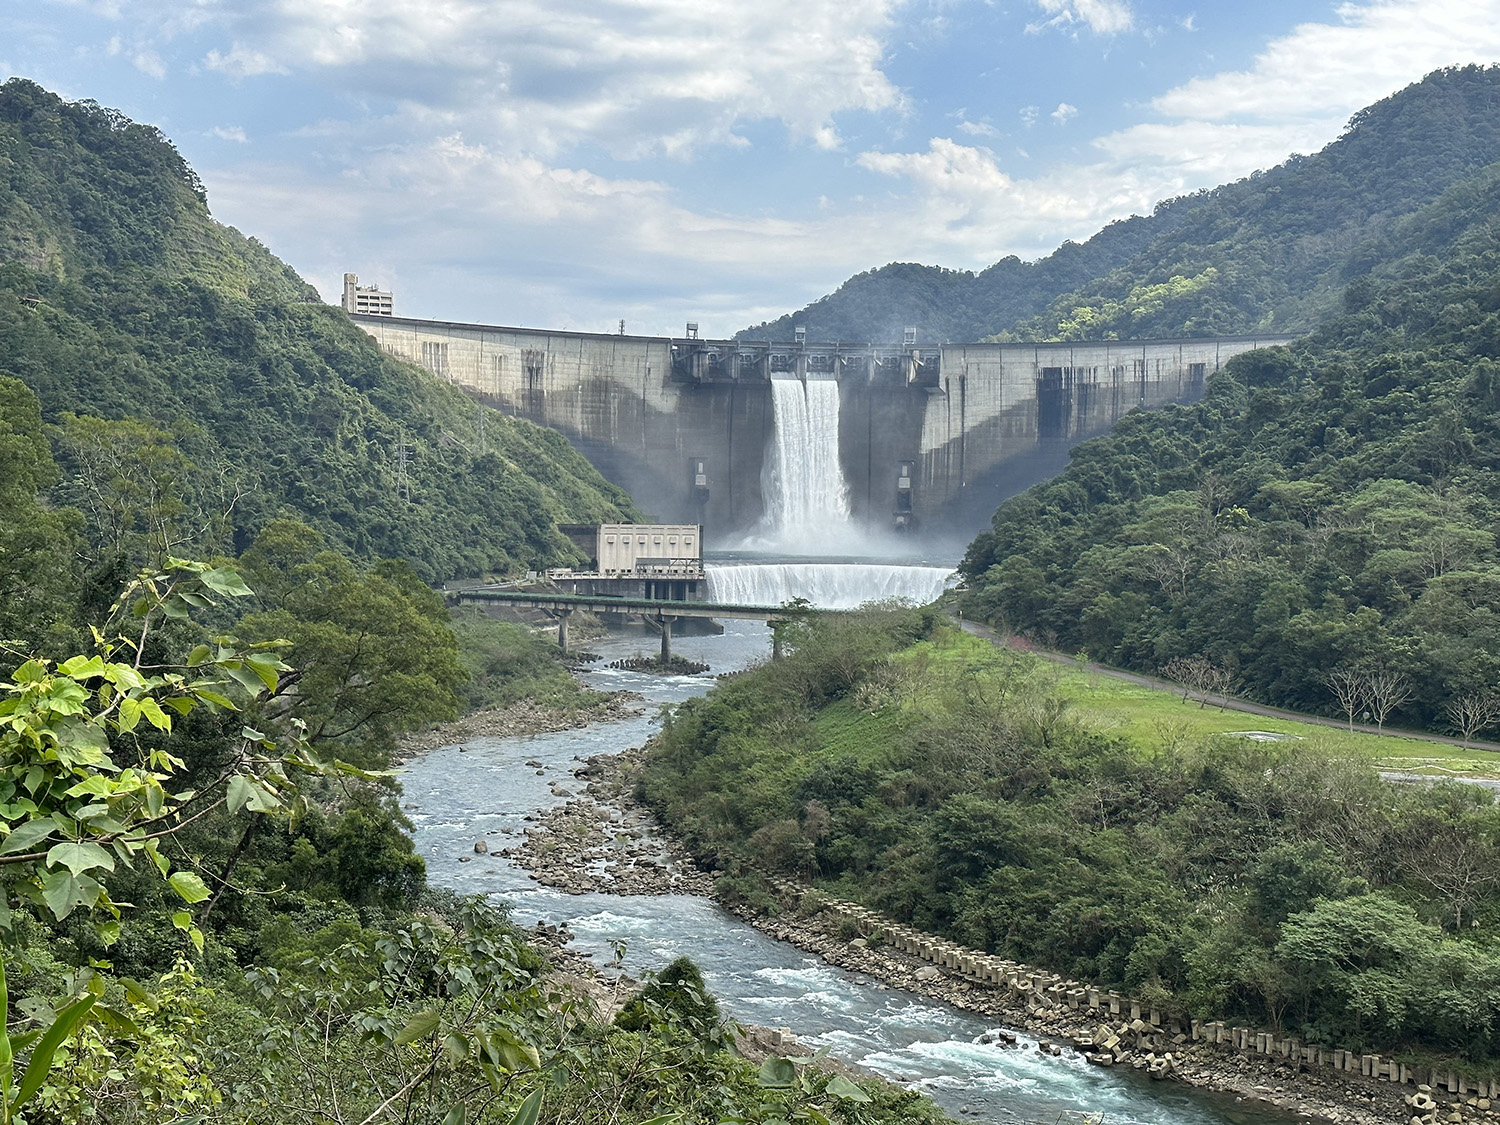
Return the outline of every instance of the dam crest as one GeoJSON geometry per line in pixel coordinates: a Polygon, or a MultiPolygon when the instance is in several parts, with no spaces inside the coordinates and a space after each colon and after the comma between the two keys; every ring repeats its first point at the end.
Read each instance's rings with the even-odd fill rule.
{"type": "Polygon", "coordinates": [[[1207,377],[1240,352],[1291,342],[1288,335],[1058,343],[963,343],[882,345],[652,337],[545,330],[353,313],[350,318],[392,355],[414,363],[505,412],[558,430],[611,481],[625,488],[657,522],[702,524],[711,543],[731,544],[779,527],[785,541],[838,520],[865,534],[918,533],[923,540],[964,540],[983,527],[1000,501],[1063,469],[1071,445],[1107,430],[1126,413],[1199,398],[1207,377]],[[809,436],[834,419],[838,442],[806,440],[796,453],[796,434],[777,432],[778,398],[784,419],[803,411],[809,436]],[[775,487],[797,474],[812,474],[825,483],[813,489],[775,487]],[[812,510],[791,509],[811,496],[812,510]]]}

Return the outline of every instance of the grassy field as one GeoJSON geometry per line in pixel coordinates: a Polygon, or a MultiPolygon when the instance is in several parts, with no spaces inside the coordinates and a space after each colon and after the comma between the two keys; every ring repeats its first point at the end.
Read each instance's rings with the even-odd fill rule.
{"type": "Polygon", "coordinates": [[[1200,742],[1213,735],[1265,736],[1302,740],[1306,745],[1334,754],[1367,758],[1380,769],[1437,776],[1500,777],[1500,752],[1454,746],[1424,738],[1369,734],[1312,723],[1275,719],[1183,700],[1182,693],[1135,685],[1081,667],[1052,664],[1039,657],[997,652],[990,642],[945,628],[936,638],[902,654],[903,664],[929,672],[916,678],[925,686],[916,688],[910,700],[921,706],[938,702],[930,697],[936,685],[958,672],[984,677],[1023,674],[1051,681],[1079,718],[1095,730],[1125,737],[1147,753],[1200,742]]]}
{"type": "Polygon", "coordinates": [[[1277,719],[1219,708],[1213,701],[1204,707],[1196,698],[1184,703],[1182,694],[1131,684],[1094,672],[1058,666],[1058,689],[1090,726],[1103,731],[1120,733],[1145,749],[1159,749],[1223,733],[1251,737],[1259,734],[1298,739],[1331,753],[1371,758],[1379,768],[1416,773],[1494,777],[1500,778],[1500,754],[1487,750],[1464,748],[1421,738],[1361,733],[1318,724],[1277,719]]]}

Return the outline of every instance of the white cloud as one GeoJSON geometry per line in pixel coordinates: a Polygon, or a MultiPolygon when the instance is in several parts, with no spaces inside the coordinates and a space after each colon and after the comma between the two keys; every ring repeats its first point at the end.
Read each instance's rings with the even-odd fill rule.
{"type": "Polygon", "coordinates": [[[1154,201],[1150,186],[1131,174],[1113,178],[1079,174],[1077,169],[1060,167],[1039,177],[1024,180],[1005,173],[990,150],[963,145],[947,138],[933,138],[924,153],[862,153],[857,159],[861,167],[905,181],[914,190],[900,205],[910,240],[921,248],[925,260],[982,267],[1010,253],[1030,256],[1052,249],[1061,238],[1085,236],[1118,215],[1149,208],[1154,201]]]}
{"type": "Polygon", "coordinates": [[[1343,3],[1336,9],[1337,23],[1302,23],[1289,34],[1270,43],[1250,69],[1194,79],[1153,100],[1152,107],[1164,116],[1202,120],[1256,118],[1292,121],[1348,115],[1406,85],[1432,70],[1450,64],[1500,60],[1500,3],[1495,0],[1375,0],[1369,3],[1343,3]]]}
{"type": "Polygon", "coordinates": [[[748,121],[779,120],[796,137],[827,149],[840,144],[835,117],[847,111],[879,112],[901,108],[903,96],[883,72],[884,37],[902,0],[856,0],[817,4],[794,0],[518,0],[396,0],[359,4],[346,0],[245,0],[216,9],[224,42],[206,53],[204,65],[241,78],[272,72],[327,76],[360,97],[395,101],[414,125],[442,121],[473,136],[552,156],[584,143],[604,146],[617,156],[686,155],[703,144],[737,144],[736,128],[748,121]]]}
{"type": "Polygon", "coordinates": [[[1391,94],[1441,66],[1500,59],[1500,0],[1371,0],[1367,3],[1341,3],[1333,23],[1307,22],[1267,44],[1250,69],[1194,78],[1153,99],[1150,107],[1165,120],[1141,123],[1097,139],[1094,143],[1115,165],[1156,169],[1167,183],[1179,176],[1186,187],[1206,186],[1276,165],[1293,152],[1315,152],[1337,136],[1353,112],[1391,94]]]}
{"type": "MultiPolygon", "coordinates": [[[[1315,152],[1337,136],[1352,112],[1414,81],[1436,66],[1500,56],[1500,0],[1374,0],[1366,5],[1342,4],[1334,24],[1304,24],[1266,46],[1251,70],[1192,79],[1151,102],[1157,117],[1093,139],[1096,161],[1070,165],[1054,164],[1033,178],[1008,175],[990,151],[935,137],[924,152],[861,154],[858,164],[903,185],[904,229],[911,241],[947,264],[983,265],[1004,253],[1050,250],[1061,239],[1086,237],[1112,219],[1148,211],[1158,200],[1229,181],[1282,162],[1293,152],[1315,152]]],[[[1063,102],[1049,116],[1065,124],[1077,114],[1075,107],[1063,102]]],[[[1033,125],[1042,111],[1031,105],[1019,111],[1023,125],[1033,125]]]]}
{"type": "Polygon", "coordinates": [[[1038,6],[1050,19],[1028,25],[1027,30],[1034,33],[1046,28],[1084,25],[1097,34],[1111,35],[1131,30],[1134,24],[1133,10],[1127,0],[1034,0],[1038,6]]]}
{"type": "Polygon", "coordinates": [[[223,72],[234,78],[244,78],[270,74],[287,74],[286,68],[276,62],[267,54],[236,44],[228,53],[222,53],[216,49],[210,50],[204,58],[204,64],[208,69],[223,72]]]}
{"type": "Polygon", "coordinates": [[[1108,157],[1108,167],[1153,168],[1166,184],[1180,179],[1184,188],[1214,185],[1236,179],[1258,169],[1267,169],[1284,161],[1291,152],[1316,152],[1338,132],[1333,123],[1305,122],[1295,126],[1284,124],[1253,124],[1190,121],[1141,124],[1094,139],[1094,146],[1108,157]]]}
{"type": "Polygon", "coordinates": [[[781,311],[763,307],[794,265],[818,261],[816,284],[831,286],[863,266],[879,235],[878,220],[744,218],[705,214],[682,206],[669,186],[655,181],[605,178],[584,169],[552,166],[533,157],[512,156],[450,135],[425,144],[382,151],[330,192],[327,182],[299,168],[246,164],[208,177],[214,211],[232,221],[253,213],[258,235],[272,247],[297,245],[299,264],[326,296],[336,291],[340,274],[347,269],[395,285],[398,310],[408,314],[610,330],[621,315],[639,332],[680,331],[682,319],[701,319],[707,330],[725,333],[781,311]],[[375,260],[359,260],[371,229],[382,232],[375,260]]]}
{"type": "Polygon", "coordinates": [[[159,80],[165,78],[167,73],[165,65],[159,55],[148,49],[142,49],[132,53],[131,60],[133,66],[140,71],[148,76],[159,80]]]}
{"type": "Polygon", "coordinates": [[[166,66],[158,54],[152,48],[136,43],[127,44],[120,35],[110,37],[104,48],[106,54],[111,57],[126,55],[133,66],[142,73],[157,80],[165,79],[167,73],[166,66]]]}
{"type": "MultiPolygon", "coordinates": [[[[860,0],[816,6],[797,0],[492,0],[393,0],[384,8],[345,1],[239,0],[233,5],[194,7],[216,13],[193,56],[241,82],[281,72],[331,89],[326,118],[302,132],[320,137],[318,157],[342,171],[336,191],[321,167],[203,169],[216,210],[292,256],[327,293],[346,268],[395,284],[404,312],[610,330],[621,315],[635,331],[672,331],[688,318],[725,333],[835,286],[850,274],[893,258],[979,268],[1010,252],[1033,257],[1166,197],[1235,178],[1333,140],[1351,112],[1447,63],[1500,57],[1500,0],[1378,0],[1341,6],[1330,22],[1305,24],[1267,45],[1249,69],[1188,80],[1136,111],[1134,124],[1094,139],[1092,157],[1025,176],[981,144],[1000,130],[962,117],[916,152],[860,152],[851,158],[882,189],[810,202],[825,184],[809,183],[806,218],[763,217],[796,199],[767,199],[767,210],[722,214],[712,193],[686,198],[661,179],[604,174],[591,161],[597,145],[622,158],[658,154],[688,158],[707,145],[745,145],[745,123],[778,121],[810,147],[837,148],[841,113],[898,114],[907,107],[883,70],[889,27],[901,0],[860,0]]],[[[1133,24],[1128,4],[1038,0],[1055,27],[1116,35],[1133,24]]],[[[1048,112],[1032,104],[1017,111],[1026,128],[1048,112]]],[[[1066,125],[1078,110],[1063,102],[1048,115],[1066,125]]],[[[1092,104],[1068,133],[1096,119],[1092,104]]]]}
{"type": "Polygon", "coordinates": [[[220,139],[243,144],[248,142],[248,138],[242,126],[215,126],[210,131],[212,135],[220,139]]]}

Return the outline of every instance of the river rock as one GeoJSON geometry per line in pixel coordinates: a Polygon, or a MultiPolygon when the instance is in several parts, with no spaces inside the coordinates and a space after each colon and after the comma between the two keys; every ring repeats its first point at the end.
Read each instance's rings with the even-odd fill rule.
{"type": "Polygon", "coordinates": [[[929,965],[917,969],[913,975],[914,980],[925,983],[939,979],[942,975],[939,969],[929,965]]]}
{"type": "Polygon", "coordinates": [[[487,854],[489,850],[488,842],[483,839],[478,839],[474,844],[473,849],[476,854],[487,854]]]}

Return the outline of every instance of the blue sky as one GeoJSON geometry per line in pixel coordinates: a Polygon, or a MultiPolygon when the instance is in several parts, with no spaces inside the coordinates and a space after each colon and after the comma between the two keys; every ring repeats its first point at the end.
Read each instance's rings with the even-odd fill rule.
{"type": "Polygon", "coordinates": [[[1500,61],[1500,0],[1344,0],[1333,2],[1131,0],[0,0],[0,74],[27,76],[70,98],[91,98],[162,128],[201,174],[216,217],[258,237],[334,300],[343,270],[395,290],[398,313],[608,331],[623,317],[630,332],[669,333],[696,319],[706,333],[723,334],[814,300],[853,273],[897,260],[976,270],[1009,253],[1032,258],[1173,195],[1237,178],[1333,140],[1354,111],[1444,65],[1500,61]]]}

